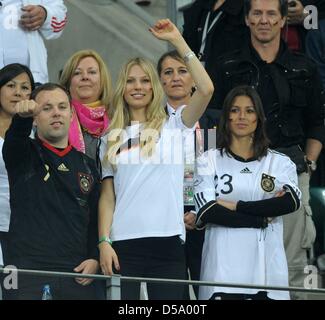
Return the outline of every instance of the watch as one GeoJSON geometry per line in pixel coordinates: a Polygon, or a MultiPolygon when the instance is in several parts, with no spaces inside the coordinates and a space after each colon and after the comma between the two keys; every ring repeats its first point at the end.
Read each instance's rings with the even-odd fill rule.
{"type": "Polygon", "coordinates": [[[312,172],[316,171],[317,167],[317,165],[316,161],[312,160],[309,160],[306,156],[306,163],[311,172],[312,172]]]}

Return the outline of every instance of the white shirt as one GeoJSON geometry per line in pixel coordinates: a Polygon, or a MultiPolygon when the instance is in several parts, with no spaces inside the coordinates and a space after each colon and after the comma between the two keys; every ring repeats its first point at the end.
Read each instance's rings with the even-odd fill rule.
{"type": "Polygon", "coordinates": [[[4,142],[4,138],[0,137],[0,153],[1,151],[0,158],[0,231],[5,232],[7,232],[9,228],[10,214],[9,193],[9,185],[7,173],[5,166],[2,155],[2,150],[4,142]]]}
{"type": "MultiPolygon", "coordinates": [[[[265,230],[253,228],[231,228],[212,224],[207,226],[206,230],[202,256],[201,273],[201,280],[205,281],[265,285],[288,286],[288,270],[283,241],[283,226],[282,217],[276,217],[265,230]]],[[[293,162],[285,155],[269,150],[266,156],[259,161],[255,160],[246,162],[226,154],[221,155],[219,150],[209,150],[200,157],[197,162],[197,175],[195,179],[195,199],[197,210],[210,201],[214,201],[218,198],[230,201],[256,201],[271,198],[286,185],[291,185],[300,197],[300,192],[297,186],[297,179],[296,168],[293,162]]],[[[259,289],[249,289],[218,287],[204,287],[200,286],[200,299],[209,299],[215,292],[256,294],[259,289]]],[[[268,291],[267,295],[272,299],[289,299],[289,293],[281,291],[268,291]]]]}
{"type": "MultiPolygon", "coordinates": [[[[157,142],[154,156],[147,158],[140,157],[138,144],[127,150],[121,151],[117,157],[117,167],[115,171],[103,161],[103,178],[114,177],[114,184],[116,200],[110,236],[113,241],[150,237],[166,237],[178,235],[185,242],[185,229],[183,219],[183,184],[184,166],[183,162],[184,156],[183,131],[188,129],[182,121],[181,114],[185,106],[177,110],[175,116],[171,116],[164,124],[157,142]]],[[[136,138],[139,133],[139,125],[133,125],[126,128],[127,138],[136,138]]],[[[103,141],[101,149],[101,157],[105,154],[107,137],[102,137],[103,141]]]]}
{"type": "MultiPolygon", "coordinates": [[[[194,131],[191,129],[187,129],[183,131],[184,153],[184,178],[183,195],[184,205],[190,206],[194,206],[194,197],[193,199],[194,194],[193,181],[195,162],[195,140],[194,131]]],[[[175,109],[167,102],[167,110],[170,117],[174,117],[176,114],[176,110],[185,106],[181,106],[175,109]]]]}
{"type": "MultiPolygon", "coordinates": [[[[2,154],[2,150],[4,142],[4,138],[0,137],[0,231],[3,232],[7,232],[9,228],[10,216],[9,192],[9,185],[7,173],[3,159],[2,154]]],[[[0,245],[0,265],[3,265],[3,260],[2,256],[1,243],[0,245]]]]}
{"type": "Polygon", "coordinates": [[[11,63],[19,63],[28,66],[32,72],[35,82],[44,83],[48,81],[47,58],[47,52],[44,43],[43,38],[48,39],[53,39],[57,38],[61,35],[66,23],[66,8],[62,0],[3,0],[0,9],[0,68],[11,63]],[[37,31],[26,31],[20,27],[18,22],[22,14],[21,8],[27,5],[41,5],[47,10],[47,16],[45,22],[37,31]]]}
{"type": "Polygon", "coordinates": [[[22,1],[12,0],[2,1],[2,7],[0,10],[0,64],[1,68],[6,65],[18,62],[25,65],[29,66],[29,56],[27,40],[26,36],[27,32],[22,29],[19,25],[19,19],[22,14],[21,7],[23,6],[22,1]]]}

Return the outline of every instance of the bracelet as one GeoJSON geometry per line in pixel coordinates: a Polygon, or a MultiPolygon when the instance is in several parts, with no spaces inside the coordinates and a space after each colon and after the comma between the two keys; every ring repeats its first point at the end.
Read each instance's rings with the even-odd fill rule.
{"type": "Polygon", "coordinates": [[[186,63],[190,62],[188,61],[194,57],[196,57],[195,53],[192,51],[190,51],[184,54],[186,55],[184,55],[183,59],[186,63]]]}
{"type": "Polygon", "coordinates": [[[102,242],[106,242],[110,244],[111,246],[113,243],[113,242],[108,236],[104,236],[100,238],[98,242],[98,245],[102,243],[102,242]]]}

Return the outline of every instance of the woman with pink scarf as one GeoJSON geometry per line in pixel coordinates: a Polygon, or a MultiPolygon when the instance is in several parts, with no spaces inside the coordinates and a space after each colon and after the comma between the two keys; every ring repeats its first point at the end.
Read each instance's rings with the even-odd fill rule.
{"type": "Polygon", "coordinates": [[[73,115],[69,133],[69,141],[72,146],[92,158],[95,159],[98,167],[100,166],[98,155],[100,137],[107,132],[109,121],[107,113],[108,111],[112,89],[111,78],[106,65],[98,53],[93,50],[81,50],[72,55],[68,60],[65,65],[60,78],[60,84],[68,89],[72,97],[73,115]]]}

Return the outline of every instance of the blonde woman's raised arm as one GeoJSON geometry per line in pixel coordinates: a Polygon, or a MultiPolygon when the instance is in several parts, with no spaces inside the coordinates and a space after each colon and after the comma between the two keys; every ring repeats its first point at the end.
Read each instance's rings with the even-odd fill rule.
{"type": "Polygon", "coordinates": [[[213,84],[209,76],[199,60],[191,50],[175,25],[168,19],[163,19],[157,21],[153,27],[149,29],[156,38],[170,42],[184,59],[185,63],[196,85],[197,89],[191,98],[188,107],[184,109],[182,116],[184,124],[188,127],[192,127],[200,118],[204,112],[212,96],[214,89],[213,84]]]}

